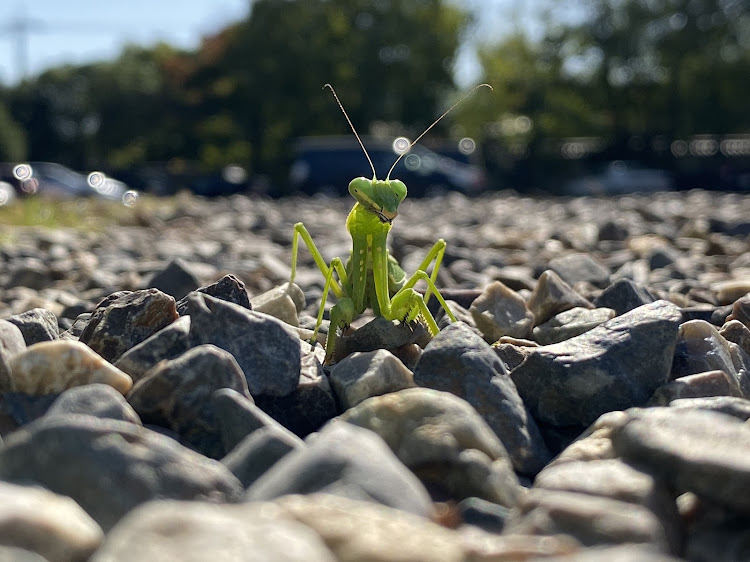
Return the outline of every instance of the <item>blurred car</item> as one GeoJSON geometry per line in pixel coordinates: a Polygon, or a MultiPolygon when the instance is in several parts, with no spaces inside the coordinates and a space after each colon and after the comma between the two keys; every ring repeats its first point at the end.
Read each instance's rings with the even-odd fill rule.
{"type": "Polygon", "coordinates": [[[634,162],[616,160],[606,164],[596,173],[575,178],[565,183],[562,192],[568,195],[608,195],[647,192],[669,191],[674,189],[674,180],[671,174],[665,170],[646,168],[634,162]]]}
{"type": "Polygon", "coordinates": [[[3,164],[0,170],[0,177],[14,186],[16,193],[22,196],[36,195],[63,198],[82,197],[97,197],[114,201],[124,201],[130,190],[126,184],[97,171],[92,172],[87,175],[74,171],[60,164],[51,162],[30,162],[18,164],[3,164]]]}
{"type": "MultiPolygon", "coordinates": [[[[326,192],[338,194],[345,194],[350,181],[358,176],[371,177],[372,171],[365,155],[356,140],[350,137],[310,137],[299,139],[294,148],[294,158],[290,168],[289,179],[292,188],[306,193],[326,192]]],[[[486,188],[486,174],[482,168],[432,151],[420,145],[415,145],[402,157],[389,177],[405,182],[410,196],[421,196],[440,189],[456,190],[468,194],[477,194],[486,188]]],[[[371,158],[379,179],[384,179],[398,157],[392,143],[364,137],[363,142],[371,158]]]]}

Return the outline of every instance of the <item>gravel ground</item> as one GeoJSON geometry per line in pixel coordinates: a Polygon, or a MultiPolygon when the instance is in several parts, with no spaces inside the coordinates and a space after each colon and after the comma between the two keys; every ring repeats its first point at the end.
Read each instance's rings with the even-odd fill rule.
{"type": "MultiPolygon", "coordinates": [[[[293,224],[305,223],[325,260],[348,257],[351,242],[344,225],[352,200],[320,197],[279,200],[239,197],[208,201],[183,195],[159,205],[136,205],[120,224],[91,231],[94,218],[81,215],[81,229],[0,228],[0,497],[0,558],[31,560],[604,560],[750,560],[750,301],[750,197],[693,191],[605,198],[532,198],[504,192],[471,199],[456,194],[402,203],[390,236],[390,252],[410,274],[439,237],[448,243],[437,283],[458,321],[452,324],[433,298],[428,304],[442,330],[432,338],[421,323],[402,324],[364,315],[337,342],[334,364],[324,366],[322,345],[309,345],[325,280],[303,244],[295,284],[289,286],[293,224]]],[[[328,326],[325,320],[318,341],[324,343],[328,326]]]]}

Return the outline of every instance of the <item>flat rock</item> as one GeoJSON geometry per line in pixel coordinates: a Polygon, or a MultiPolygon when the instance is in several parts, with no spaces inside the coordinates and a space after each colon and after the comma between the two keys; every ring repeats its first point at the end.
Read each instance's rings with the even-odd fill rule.
{"type": "Polygon", "coordinates": [[[380,349],[385,349],[393,352],[397,349],[407,345],[414,344],[424,347],[430,339],[430,335],[425,326],[418,322],[407,322],[389,321],[382,317],[376,317],[356,330],[353,334],[339,337],[334,350],[334,362],[339,361],[352,353],[374,351],[380,349]]]}
{"type": "Polygon", "coordinates": [[[178,318],[174,298],[156,289],[119,293],[102,301],[93,312],[88,324],[81,334],[80,341],[88,345],[108,361],[113,362],[128,350],[168,325],[178,318]]]}
{"type": "Polygon", "coordinates": [[[522,474],[535,474],[549,461],[549,453],[534,420],[527,410],[505,368],[490,345],[463,323],[458,322],[445,328],[428,344],[414,370],[414,380],[417,385],[451,393],[465,400],[472,405],[498,436],[510,454],[515,469],[522,474]]]}
{"type": "Polygon", "coordinates": [[[681,377],[659,387],[649,401],[647,405],[660,406],[669,405],[672,401],[683,398],[695,398],[715,396],[727,396],[744,397],[736,378],[720,370],[715,370],[681,377]]]}
{"type": "Polygon", "coordinates": [[[301,360],[300,341],[293,328],[273,317],[246,309],[238,305],[194,291],[187,298],[187,312],[191,316],[190,339],[192,345],[212,344],[232,354],[244,373],[250,392],[253,396],[267,394],[274,396],[284,396],[294,391],[299,381],[301,360]]]}
{"type": "Polygon", "coordinates": [[[93,383],[100,383],[110,385],[122,394],[128,393],[132,385],[132,378],[109,363],[83,343],[67,340],[56,340],[34,344],[12,358],[10,365],[12,376],[12,391],[35,395],[59,393],[73,387],[93,383]]]}
{"type": "Polygon", "coordinates": [[[651,510],[640,505],[581,493],[532,489],[520,499],[516,507],[512,509],[504,533],[543,535],[551,536],[561,534],[571,536],[585,546],[606,545],[615,545],[623,543],[632,543],[648,545],[658,551],[668,553],[670,549],[669,541],[662,524],[651,510]]]}
{"type": "Polygon", "coordinates": [[[163,426],[179,434],[189,445],[208,457],[220,459],[226,453],[221,439],[220,426],[216,413],[209,405],[211,396],[218,389],[231,389],[249,397],[247,385],[243,372],[231,354],[212,345],[201,345],[192,348],[177,359],[161,361],[134,385],[128,396],[128,401],[144,422],[163,426]]]}
{"type": "Polygon", "coordinates": [[[198,562],[209,560],[220,562],[263,560],[285,562],[333,562],[337,560],[316,532],[286,516],[285,511],[271,504],[220,505],[191,501],[153,501],[136,508],[108,533],[105,542],[92,558],[91,562],[138,560],[198,562]]]}
{"type": "Polygon", "coordinates": [[[368,398],[416,386],[413,379],[413,374],[391,353],[384,349],[370,352],[358,352],[348,356],[334,366],[331,370],[329,379],[333,390],[343,410],[347,410],[368,398]]]}
{"type": "Polygon", "coordinates": [[[750,486],[750,427],[736,418],[709,411],[674,408],[651,408],[627,411],[628,419],[611,433],[614,450],[626,460],[657,476],[668,480],[679,490],[693,492],[699,496],[745,513],[750,513],[750,498],[745,492],[750,486]]]}
{"type": "Polygon", "coordinates": [[[529,337],[534,323],[534,316],[526,306],[524,299],[517,293],[499,281],[495,281],[484,289],[482,294],[473,301],[469,309],[471,315],[477,328],[482,332],[486,341],[492,343],[504,336],[523,338],[529,337]]]}
{"type": "Polygon", "coordinates": [[[184,447],[167,437],[128,422],[72,414],[41,418],[7,436],[4,446],[0,451],[0,479],[41,485],[53,492],[73,498],[106,532],[123,516],[137,505],[156,498],[189,499],[237,500],[242,490],[240,483],[224,466],[184,447]]]}
{"type": "Polygon", "coordinates": [[[341,420],[375,431],[384,440],[399,459],[427,485],[446,491],[456,500],[476,496],[507,506],[515,505],[520,489],[508,454],[498,437],[469,403],[449,393],[425,388],[412,388],[372,398],[361,403],[343,414],[341,420]]]}
{"type": "Polygon", "coordinates": [[[547,345],[560,342],[582,334],[594,328],[615,317],[615,311],[608,308],[593,308],[576,307],[557,314],[543,324],[533,327],[533,339],[541,345],[547,345]]]}
{"type": "Polygon", "coordinates": [[[554,258],[549,261],[549,268],[559,275],[565,282],[572,286],[582,282],[589,283],[600,288],[604,288],[609,284],[610,272],[606,267],[588,254],[580,253],[574,253],[554,258]]]}
{"type": "Polygon", "coordinates": [[[511,377],[524,401],[536,419],[555,426],[588,425],[607,412],[645,404],[656,389],[668,380],[681,319],[680,310],[674,305],[665,301],[658,301],[630,311],[570,340],[536,349],[511,373],[511,377]]]}
{"type": "Polygon", "coordinates": [[[750,400],[729,396],[720,396],[716,397],[692,398],[683,398],[672,401],[669,406],[675,408],[696,409],[712,411],[729,415],[737,418],[743,421],[750,419],[750,400]]]}
{"type": "Polygon", "coordinates": [[[594,300],[594,304],[598,307],[603,307],[613,309],[617,315],[621,315],[640,306],[653,302],[657,299],[645,288],[630,279],[624,278],[616,281],[604,289],[594,300]]]}
{"type": "Polygon", "coordinates": [[[323,492],[349,498],[375,502],[426,517],[433,511],[430,497],[421,483],[397,458],[381,438],[371,431],[335,419],[311,439],[306,447],[295,450],[288,454],[275,465],[274,470],[263,475],[245,493],[245,501],[265,501],[289,494],[308,494],[316,492],[323,492]]]}

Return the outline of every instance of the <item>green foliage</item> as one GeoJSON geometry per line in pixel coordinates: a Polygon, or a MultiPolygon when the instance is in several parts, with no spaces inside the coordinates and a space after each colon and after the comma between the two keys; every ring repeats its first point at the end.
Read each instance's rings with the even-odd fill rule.
{"type": "Polygon", "coordinates": [[[25,159],[27,151],[27,145],[26,136],[22,128],[12,117],[3,101],[0,98],[0,161],[19,161],[25,159]]]}

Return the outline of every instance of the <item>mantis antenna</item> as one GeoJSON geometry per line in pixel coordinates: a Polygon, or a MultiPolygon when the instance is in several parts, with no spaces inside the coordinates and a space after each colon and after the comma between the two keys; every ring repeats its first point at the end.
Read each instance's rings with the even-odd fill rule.
{"type": "Polygon", "coordinates": [[[369,163],[373,172],[373,180],[375,180],[377,175],[372,161],[366,149],[342,104],[339,99],[334,89],[330,83],[326,83],[322,89],[328,88],[330,89],[338,105],[345,117],[349,125],[361,147],[369,163]]]}
{"type": "Polygon", "coordinates": [[[419,140],[456,107],[475,92],[478,89],[482,87],[487,87],[491,90],[494,90],[489,84],[485,83],[476,86],[455,103],[441,115],[411,143],[409,145],[398,157],[389,171],[385,181],[389,180],[391,174],[400,160],[419,140]]]}

